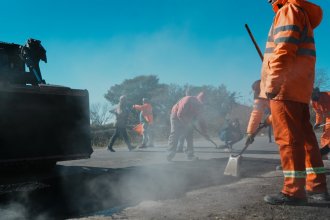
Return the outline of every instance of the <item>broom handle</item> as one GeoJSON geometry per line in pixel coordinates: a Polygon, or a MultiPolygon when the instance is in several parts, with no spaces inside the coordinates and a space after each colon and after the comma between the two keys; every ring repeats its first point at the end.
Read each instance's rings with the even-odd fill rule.
{"type": "Polygon", "coordinates": [[[261,59],[262,62],[263,60],[263,56],[259,47],[253,36],[251,31],[247,24],[245,24],[245,27],[255,47],[261,59]]]}

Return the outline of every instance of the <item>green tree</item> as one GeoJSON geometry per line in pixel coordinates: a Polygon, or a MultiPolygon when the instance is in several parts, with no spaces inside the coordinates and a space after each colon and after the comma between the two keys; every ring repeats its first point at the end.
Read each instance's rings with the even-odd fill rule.
{"type": "Polygon", "coordinates": [[[138,76],[132,79],[128,79],[123,81],[121,84],[117,84],[113,86],[110,87],[110,88],[105,95],[106,100],[107,100],[113,105],[117,104],[120,96],[122,95],[126,95],[127,96],[127,100],[129,104],[136,103],[141,103],[142,99],[142,98],[146,98],[151,99],[153,95],[156,91],[162,87],[163,86],[159,84],[159,80],[157,76],[153,75],[147,75],[149,76],[141,75],[143,76],[138,76]]]}

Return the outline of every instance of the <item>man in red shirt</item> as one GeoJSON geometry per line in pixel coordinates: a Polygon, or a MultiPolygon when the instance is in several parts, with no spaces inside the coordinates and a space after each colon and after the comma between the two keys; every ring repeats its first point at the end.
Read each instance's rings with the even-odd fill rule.
{"type": "Polygon", "coordinates": [[[180,137],[186,137],[187,145],[187,156],[189,160],[194,160],[199,158],[194,156],[193,141],[193,136],[194,124],[196,121],[199,125],[201,131],[207,138],[206,132],[206,128],[205,123],[202,117],[203,109],[204,93],[202,92],[195,96],[185,96],[175,104],[172,108],[170,119],[171,125],[171,132],[169,138],[170,152],[166,160],[171,161],[174,157],[176,153],[177,149],[177,145],[180,137]]]}

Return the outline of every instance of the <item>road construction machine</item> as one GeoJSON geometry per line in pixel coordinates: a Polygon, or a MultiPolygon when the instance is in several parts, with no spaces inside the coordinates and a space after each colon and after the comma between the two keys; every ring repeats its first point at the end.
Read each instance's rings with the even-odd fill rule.
{"type": "Polygon", "coordinates": [[[47,62],[46,51],[39,40],[29,39],[25,45],[10,43],[0,42],[0,168],[33,167],[47,168],[52,167],[59,161],[71,160],[89,158],[93,151],[91,146],[89,104],[89,95],[87,90],[73,89],[63,86],[47,84],[42,76],[39,65],[40,60],[47,62]]]}

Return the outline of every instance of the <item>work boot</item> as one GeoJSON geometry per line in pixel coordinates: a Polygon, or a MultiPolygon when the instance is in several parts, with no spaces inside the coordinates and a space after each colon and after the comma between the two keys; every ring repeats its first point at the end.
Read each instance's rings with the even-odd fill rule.
{"type": "Polygon", "coordinates": [[[168,156],[167,154],[167,161],[171,162],[175,155],[175,152],[170,152],[168,156]]]}
{"type": "Polygon", "coordinates": [[[269,204],[274,205],[303,205],[307,203],[307,199],[305,198],[298,198],[291,196],[285,194],[281,192],[281,193],[274,195],[267,195],[264,197],[264,201],[269,204]]]}
{"type": "Polygon", "coordinates": [[[128,146],[129,151],[131,151],[135,149],[137,147],[135,146],[129,145],[131,146],[128,146]]]}
{"type": "Polygon", "coordinates": [[[187,159],[190,160],[194,161],[199,159],[199,158],[193,155],[189,155],[188,154],[187,159]]]}
{"type": "Polygon", "coordinates": [[[142,144],[137,147],[140,149],[146,148],[148,147],[144,144],[142,144]]]}
{"type": "Polygon", "coordinates": [[[330,197],[328,193],[328,192],[317,193],[315,192],[307,191],[307,196],[309,199],[323,202],[330,201],[330,197]]]}
{"type": "Polygon", "coordinates": [[[115,151],[111,145],[111,147],[109,146],[108,145],[107,150],[111,152],[115,152],[115,151]]]}

